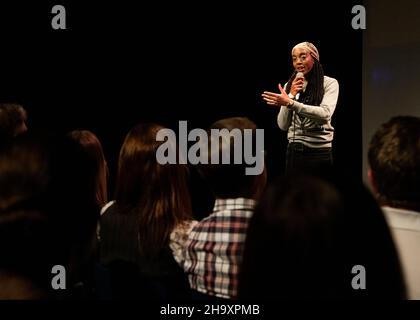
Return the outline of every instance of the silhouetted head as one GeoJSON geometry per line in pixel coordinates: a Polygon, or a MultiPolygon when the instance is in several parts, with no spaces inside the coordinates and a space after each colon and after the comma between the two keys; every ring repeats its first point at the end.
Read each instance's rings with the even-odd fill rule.
{"type": "Polygon", "coordinates": [[[256,209],[249,226],[246,242],[240,284],[239,293],[242,298],[265,299],[329,299],[358,298],[404,298],[404,286],[398,259],[389,230],[380,209],[370,194],[363,186],[332,184],[314,177],[294,175],[281,179],[267,190],[256,209]],[[352,282],[356,274],[352,273],[353,267],[362,265],[366,272],[366,290],[353,290],[352,282]]]}
{"type": "Polygon", "coordinates": [[[17,104],[12,104],[7,103],[3,104],[0,104],[0,141],[8,140],[27,131],[26,123],[27,119],[27,113],[21,105],[17,104]]]}
{"type": "Polygon", "coordinates": [[[86,130],[75,130],[68,134],[69,138],[73,140],[81,146],[81,152],[85,152],[86,158],[87,168],[86,172],[89,176],[91,182],[90,184],[94,186],[91,191],[92,197],[99,207],[104,206],[107,202],[107,187],[108,169],[101,143],[100,142],[94,133],[86,130]]]}
{"type": "Polygon", "coordinates": [[[370,143],[368,153],[368,157],[370,168],[369,176],[373,187],[379,198],[380,204],[420,211],[420,118],[409,116],[398,116],[391,119],[380,127],[374,135],[370,143]]]}
{"type": "MultiPolygon", "coordinates": [[[[159,164],[156,158],[157,149],[165,142],[156,140],[158,131],[165,128],[156,124],[139,124],[128,133],[120,150],[115,198],[121,214],[134,214],[138,216],[139,230],[139,239],[140,249],[146,254],[156,254],[168,244],[170,234],[177,225],[191,217],[191,203],[188,188],[188,169],[186,165],[178,164],[159,164]]],[[[176,153],[176,145],[172,144],[172,148],[176,153]]]]}
{"type": "Polygon", "coordinates": [[[257,128],[256,124],[247,118],[239,117],[234,117],[217,121],[211,125],[208,134],[210,137],[208,143],[208,164],[200,164],[198,168],[204,178],[207,182],[217,198],[237,198],[241,197],[258,199],[264,189],[266,182],[266,171],[263,151],[263,145],[257,146],[257,143],[263,143],[265,142],[257,139],[257,128]],[[246,158],[245,153],[251,151],[255,161],[252,165],[255,169],[260,169],[260,174],[246,174],[246,170],[251,166],[249,159],[246,158]],[[229,156],[229,163],[223,163],[224,154],[229,156]],[[212,159],[215,156],[219,160],[217,164],[212,159]],[[212,130],[216,130],[218,134],[212,134],[212,130]]]}
{"type": "Polygon", "coordinates": [[[17,141],[2,150],[0,158],[0,290],[0,297],[4,299],[24,299],[45,298],[51,283],[51,270],[53,266],[64,262],[61,255],[62,243],[59,236],[59,232],[50,218],[47,204],[50,200],[48,193],[48,187],[51,180],[50,169],[47,150],[37,142],[31,140],[23,139],[17,141]]]}

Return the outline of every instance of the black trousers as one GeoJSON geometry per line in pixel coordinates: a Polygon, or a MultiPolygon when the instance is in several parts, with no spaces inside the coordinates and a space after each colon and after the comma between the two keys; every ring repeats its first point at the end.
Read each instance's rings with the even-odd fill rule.
{"type": "Polygon", "coordinates": [[[295,172],[306,174],[320,175],[329,174],[331,170],[333,165],[333,161],[332,148],[312,148],[308,147],[301,143],[294,142],[288,144],[286,156],[286,174],[289,174],[295,172]]]}

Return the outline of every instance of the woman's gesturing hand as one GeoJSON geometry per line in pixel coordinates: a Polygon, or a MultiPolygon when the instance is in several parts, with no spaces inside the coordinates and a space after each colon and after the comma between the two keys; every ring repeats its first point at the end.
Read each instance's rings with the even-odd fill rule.
{"type": "Polygon", "coordinates": [[[263,99],[265,100],[268,105],[276,106],[280,107],[283,106],[287,106],[290,104],[291,100],[288,95],[285,91],[280,84],[278,86],[280,90],[281,94],[265,91],[262,95],[263,99]]]}

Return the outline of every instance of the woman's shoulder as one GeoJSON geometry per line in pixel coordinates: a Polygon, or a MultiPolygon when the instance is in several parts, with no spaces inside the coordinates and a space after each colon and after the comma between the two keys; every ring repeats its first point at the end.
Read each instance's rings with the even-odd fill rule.
{"type": "Polygon", "coordinates": [[[324,85],[326,86],[332,84],[337,84],[338,86],[338,80],[332,77],[326,76],[324,74],[324,85]]]}
{"type": "Polygon", "coordinates": [[[338,81],[334,78],[330,77],[324,75],[324,90],[330,92],[335,92],[339,90],[339,85],[338,81]]]}

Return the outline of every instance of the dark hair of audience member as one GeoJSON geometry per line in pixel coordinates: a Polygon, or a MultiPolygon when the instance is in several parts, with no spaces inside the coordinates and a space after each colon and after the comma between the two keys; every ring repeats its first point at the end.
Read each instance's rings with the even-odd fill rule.
{"type": "Polygon", "coordinates": [[[0,161],[0,293],[0,299],[36,299],[50,297],[51,281],[51,270],[53,266],[62,262],[59,252],[61,248],[58,233],[48,216],[46,204],[48,200],[47,191],[50,178],[48,155],[45,149],[33,141],[19,140],[2,150],[0,161]]]}
{"type": "Polygon", "coordinates": [[[90,165],[91,169],[86,171],[89,175],[90,184],[93,185],[92,192],[89,193],[92,195],[92,201],[96,202],[99,207],[103,207],[107,202],[107,185],[108,169],[101,143],[100,142],[94,133],[86,130],[75,130],[68,134],[69,138],[78,143],[86,154],[86,160],[90,165]]]}
{"type": "Polygon", "coordinates": [[[380,127],[376,132],[371,140],[368,152],[368,158],[372,176],[371,179],[378,194],[378,199],[382,205],[388,205],[398,208],[402,208],[420,211],[420,118],[411,116],[398,116],[391,119],[380,127]]]}
{"type": "Polygon", "coordinates": [[[243,299],[269,300],[274,299],[334,299],[405,298],[405,290],[399,260],[389,230],[379,207],[369,192],[361,185],[345,185],[341,183],[330,183],[315,177],[294,175],[282,178],[269,188],[262,198],[249,225],[239,286],[239,296],[243,299]],[[352,267],[362,265],[366,272],[366,289],[355,290],[352,286],[352,281],[356,275],[352,273],[352,267]]]}
{"type": "Polygon", "coordinates": [[[252,150],[256,153],[256,132],[257,128],[256,124],[247,118],[241,117],[234,117],[220,120],[212,124],[208,132],[210,139],[208,142],[208,164],[200,164],[197,168],[217,198],[238,198],[240,197],[257,199],[261,195],[266,182],[266,172],[264,164],[264,171],[259,175],[246,175],[245,170],[248,166],[244,157],[244,152],[242,152],[241,164],[234,163],[234,148],[240,142],[244,147],[244,130],[248,129],[252,130],[252,150]],[[215,151],[212,145],[213,142],[209,141],[214,138],[211,133],[211,129],[218,129],[221,133],[218,143],[219,148],[215,151]],[[230,164],[223,164],[221,160],[224,152],[230,153],[230,164]],[[218,152],[219,160],[218,164],[211,163],[211,157],[214,152],[218,152]],[[234,129],[240,133],[242,141],[236,141],[237,138],[232,135],[234,129]],[[227,129],[230,133],[222,133],[222,129],[227,129]],[[226,142],[228,137],[230,143],[222,143],[222,141],[226,142]]]}
{"type": "Polygon", "coordinates": [[[12,103],[4,103],[0,105],[0,144],[6,143],[16,136],[21,134],[27,131],[26,123],[27,117],[27,113],[21,105],[12,103]]]}
{"type": "MultiPolygon", "coordinates": [[[[155,256],[168,246],[170,234],[177,225],[191,218],[191,204],[187,181],[188,169],[186,165],[160,165],[156,159],[156,151],[163,141],[156,141],[157,132],[164,127],[154,124],[140,124],[133,128],[127,135],[120,151],[116,188],[116,203],[121,214],[135,214],[138,218],[140,252],[145,256],[155,256]]],[[[173,145],[174,151],[177,146],[173,145]]]]}
{"type": "MultiPolygon", "coordinates": [[[[79,143],[67,136],[56,136],[49,139],[48,145],[50,166],[50,182],[48,186],[48,210],[49,216],[56,229],[60,231],[60,240],[62,260],[62,265],[66,266],[68,287],[72,288],[77,283],[84,283],[82,291],[90,291],[88,281],[92,280],[92,269],[97,247],[96,232],[100,214],[100,208],[95,199],[96,182],[93,178],[95,166],[90,157],[79,143]]],[[[75,295],[80,294],[67,290],[66,294],[75,295]]]]}

